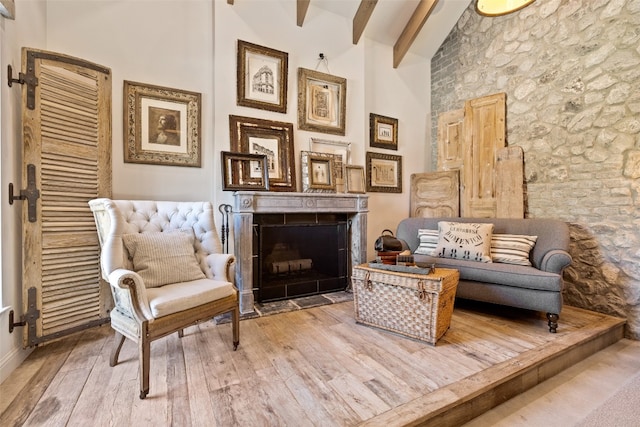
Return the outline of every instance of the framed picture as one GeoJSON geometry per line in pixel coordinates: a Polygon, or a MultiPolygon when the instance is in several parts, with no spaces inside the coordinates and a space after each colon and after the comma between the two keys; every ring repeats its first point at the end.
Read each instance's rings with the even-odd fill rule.
{"type": "Polygon", "coordinates": [[[267,159],[267,166],[270,191],[296,191],[293,130],[293,124],[289,123],[252,118],[230,115],[229,120],[230,129],[231,151],[242,153],[259,154],[265,155],[267,159]]]}
{"type": "Polygon", "coordinates": [[[392,118],[370,113],[370,146],[375,147],[396,150],[398,149],[398,119],[392,118]]]}
{"type": "Polygon", "coordinates": [[[327,192],[336,193],[335,176],[335,163],[333,154],[304,151],[301,151],[301,158],[302,178],[303,192],[327,192]]]}
{"type": "Polygon", "coordinates": [[[139,163],[161,165],[201,167],[200,123],[201,107],[201,94],[192,92],[128,81],[124,81],[124,161],[130,163],[139,163]]]}
{"type": "Polygon", "coordinates": [[[351,143],[347,142],[326,140],[317,138],[310,138],[310,144],[309,151],[316,152],[320,152],[334,154],[334,158],[336,169],[336,191],[341,193],[345,191],[344,178],[345,171],[344,170],[345,165],[350,164],[351,143]]]}
{"type": "Polygon", "coordinates": [[[298,68],[298,129],[332,134],[345,135],[346,99],[346,79],[308,69],[298,68]]]}
{"type": "Polygon", "coordinates": [[[346,193],[354,193],[361,194],[365,193],[365,181],[364,166],[356,166],[348,165],[345,166],[346,186],[346,193]]]}
{"type": "Polygon", "coordinates": [[[395,155],[391,155],[373,152],[366,152],[366,160],[367,176],[366,191],[371,192],[379,192],[402,193],[402,160],[401,156],[395,155]]]}
{"type": "Polygon", "coordinates": [[[223,190],[253,190],[257,191],[269,189],[269,185],[267,161],[267,156],[263,154],[235,153],[223,151],[221,152],[223,181],[223,190]]]}
{"type": "Polygon", "coordinates": [[[237,105],[285,113],[287,105],[288,59],[288,53],[250,43],[238,39],[237,52],[237,105]]]}

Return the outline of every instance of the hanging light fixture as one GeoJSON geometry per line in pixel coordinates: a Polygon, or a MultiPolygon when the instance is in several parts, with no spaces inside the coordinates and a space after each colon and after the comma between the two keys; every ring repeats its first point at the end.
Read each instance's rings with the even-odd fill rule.
{"type": "Polygon", "coordinates": [[[492,17],[508,14],[514,12],[523,8],[534,2],[536,0],[476,0],[476,10],[479,14],[492,17]]]}

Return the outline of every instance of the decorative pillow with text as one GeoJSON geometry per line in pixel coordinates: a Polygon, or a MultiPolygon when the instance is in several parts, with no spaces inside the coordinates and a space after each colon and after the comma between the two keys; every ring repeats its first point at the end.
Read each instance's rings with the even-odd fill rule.
{"type": "Polygon", "coordinates": [[[490,223],[467,223],[439,221],[439,229],[438,244],[436,250],[437,257],[460,259],[488,263],[492,262],[491,253],[491,241],[494,225],[490,223]]]}

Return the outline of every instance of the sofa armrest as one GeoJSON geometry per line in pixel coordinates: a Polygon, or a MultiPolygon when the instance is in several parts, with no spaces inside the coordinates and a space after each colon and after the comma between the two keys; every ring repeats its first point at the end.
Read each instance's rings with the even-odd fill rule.
{"type": "Polygon", "coordinates": [[[213,279],[223,281],[234,283],[233,276],[231,273],[231,267],[235,262],[235,257],[231,254],[227,254],[215,253],[207,255],[206,261],[213,275],[213,279]]]}
{"type": "Polygon", "coordinates": [[[139,322],[154,320],[146,293],[146,289],[143,280],[136,272],[129,270],[120,268],[115,270],[109,274],[108,281],[113,290],[115,302],[116,306],[131,316],[136,318],[139,322]]]}
{"type": "Polygon", "coordinates": [[[540,264],[539,269],[543,271],[559,274],[568,266],[572,263],[572,259],[569,253],[563,250],[549,250],[543,257],[540,264]]]}

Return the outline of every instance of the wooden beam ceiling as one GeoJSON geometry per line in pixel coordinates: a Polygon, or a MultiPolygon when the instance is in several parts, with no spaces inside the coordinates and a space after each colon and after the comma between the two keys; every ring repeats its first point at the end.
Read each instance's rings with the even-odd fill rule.
{"type": "Polygon", "coordinates": [[[438,0],[421,0],[397,41],[393,49],[393,67],[397,68],[422,28],[424,24],[438,2],[438,0]]]}
{"type": "Polygon", "coordinates": [[[369,20],[378,1],[379,0],[361,0],[360,4],[353,19],[353,44],[357,44],[361,36],[362,35],[369,20]]]}
{"type": "Polygon", "coordinates": [[[297,0],[297,26],[302,27],[304,22],[305,17],[310,3],[310,0],[297,0]]]}

